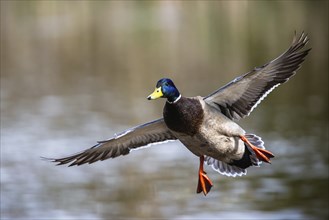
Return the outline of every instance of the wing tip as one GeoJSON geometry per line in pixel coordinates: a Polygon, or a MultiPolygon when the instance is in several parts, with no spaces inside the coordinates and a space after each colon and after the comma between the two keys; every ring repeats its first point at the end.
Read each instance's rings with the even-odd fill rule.
{"type": "MultiPolygon", "coordinates": [[[[291,48],[295,49],[293,50],[295,51],[299,50],[307,45],[310,39],[309,40],[308,34],[304,31],[301,32],[298,38],[298,34],[296,30],[294,32],[294,36],[292,41],[291,48]]],[[[309,52],[312,49],[310,48],[306,50],[309,52]]]]}
{"type": "Polygon", "coordinates": [[[68,163],[70,162],[64,162],[61,160],[65,158],[60,159],[52,158],[51,158],[40,156],[40,159],[47,162],[57,163],[56,166],[63,165],[68,163]]]}

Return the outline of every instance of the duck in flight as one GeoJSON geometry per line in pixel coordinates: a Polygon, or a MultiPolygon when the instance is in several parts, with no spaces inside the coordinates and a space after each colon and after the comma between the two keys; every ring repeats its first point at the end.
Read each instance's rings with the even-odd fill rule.
{"type": "Polygon", "coordinates": [[[74,155],[55,159],[49,159],[58,165],[69,164],[69,166],[88,164],[128,154],[133,150],[156,143],[177,140],[183,143],[200,161],[198,177],[197,193],[207,194],[213,185],[203,168],[204,164],[208,165],[221,174],[234,177],[246,175],[246,168],[253,166],[258,166],[263,162],[269,163],[274,154],[265,149],[263,140],[254,134],[247,133],[235,122],[249,115],[252,111],[271,91],[294,75],[301,65],[310,49],[302,50],[309,41],[307,35],[303,33],[297,38],[296,32],[291,46],[280,56],[260,67],[255,68],[249,72],[239,77],[205,97],[198,96],[194,97],[183,97],[171,79],[165,78],[159,80],[153,93],[146,98],[150,100],[167,98],[163,111],[163,118],[158,119],[129,129],[107,140],[100,141],[94,146],[74,155]]]}

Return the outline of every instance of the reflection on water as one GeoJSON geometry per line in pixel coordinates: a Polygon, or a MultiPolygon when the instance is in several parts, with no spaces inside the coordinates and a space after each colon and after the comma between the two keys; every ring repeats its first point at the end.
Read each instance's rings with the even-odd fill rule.
{"type": "Polygon", "coordinates": [[[1,218],[61,218],[65,219],[128,218],[200,219],[204,218],[223,219],[326,219],[328,215],[328,62],[328,2],[288,2],[240,2],[240,4],[227,2],[186,2],[168,1],[140,3],[132,2],[61,2],[49,1],[21,2],[1,1],[1,218]],[[214,182],[214,187],[207,197],[196,194],[198,159],[177,141],[134,152],[127,156],[86,166],[66,168],[43,161],[40,156],[53,157],[62,156],[82,150],[93,145],[97,140],[106,139],[116,132],[161,116],[163,101],[148,102],[145,97],[153,90],[156,81],[165,75],[173,78],[183,94],[190,96],[208,94],[241,73],[265,62],[282,52],[288,45],[295,29],[309,33],[313,50],[300,71],[288,84],[280,87],[263,102],[241,125],[248,131],[262,136],[269,150],[276,154],[271,165],[264,164],[259,168],[249,168],[247,176],[236,178],[221,176],[207,167],[208,174],[214,182]]]}

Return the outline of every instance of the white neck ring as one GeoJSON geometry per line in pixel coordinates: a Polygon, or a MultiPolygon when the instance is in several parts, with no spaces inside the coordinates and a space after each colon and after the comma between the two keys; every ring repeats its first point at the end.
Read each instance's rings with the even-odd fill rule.
{"type": "Polygon", "coordinates": [[[169,102],[167,99],[167,102],[171,104],[175,104],[177,102],[181,99],[181,93],[178,98],[172,102],[169,102]]]}

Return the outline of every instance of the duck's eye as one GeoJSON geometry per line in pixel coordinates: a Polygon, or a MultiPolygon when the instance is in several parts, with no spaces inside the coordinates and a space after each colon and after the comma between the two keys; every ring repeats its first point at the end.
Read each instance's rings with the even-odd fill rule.
{"type": "Polygon", "coordinates": [[[169,86],[169,85],[166,81],[164,84],[165,86],[169,86]]]}

